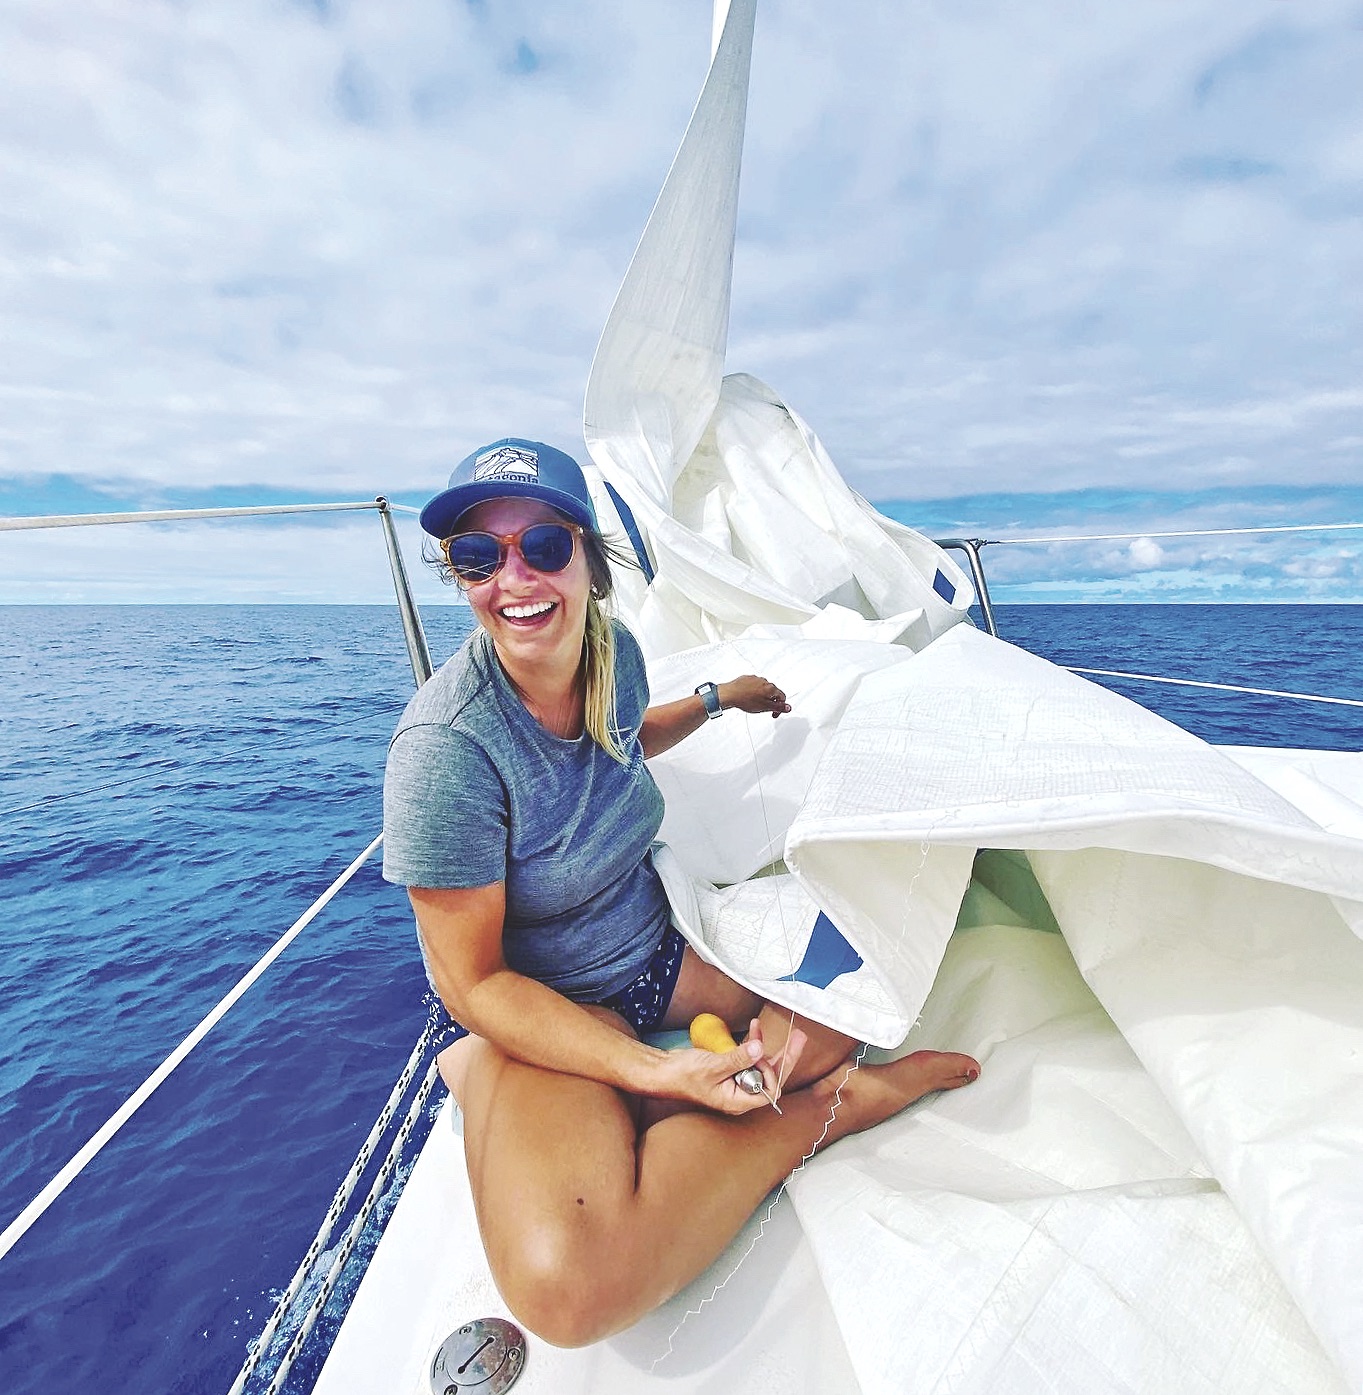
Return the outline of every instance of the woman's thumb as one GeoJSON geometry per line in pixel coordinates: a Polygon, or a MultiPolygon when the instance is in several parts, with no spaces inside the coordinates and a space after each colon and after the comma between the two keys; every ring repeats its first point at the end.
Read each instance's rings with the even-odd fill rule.
{"type": "Polygon", "coordinates": [[[733,1075],[756,1065],[761,1060],[763,1052],[760,1042],[749,1040],[739,1045],[725,1056],[726,1074],[733,1075]]]}

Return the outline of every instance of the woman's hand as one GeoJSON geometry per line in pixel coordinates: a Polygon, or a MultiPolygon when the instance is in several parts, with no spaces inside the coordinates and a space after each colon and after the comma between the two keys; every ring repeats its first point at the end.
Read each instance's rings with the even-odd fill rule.
{"type": "MultiPolygon", "coordinates": [[[[666,751],[707,723],[706,708],[696,696],[689,696],[672,702],[649,707],[644,714],[639,734],[644,756],[647,760],[666,751]]],[[[768,713],[774,718],[792,710],[783,691],[764,677],[750,674],[715,685],[721,706],[755,714],[768,713]]]]}
{"type": "Polygon", "coordinates": [[[788,1078],[804,1047],[806,1034],[796,1028],[780,1052],[770,1059],[766,1055],[759,1021],[753,1018],[747,1039],[733,1051],[722,1054],[691,1048],[668,1052],[662,1088],[656,1092],[671,1098],[681,1099],[723,1114],[740,1115],[768,1105],[772,1099],[780,1099],[780,1081],[788,1078]],[[762,1076],[766,1094],[751,1094],[733,1079],[740,1071],[756,1067],[762,1076]]]}
{"type": "Polygon", "coordinates": [[[783,691],[773,683],[759,675],[747,674],[716,686],[722,708],[733,708],[753,714],[768,713],[774,718],[792,710],[783,691]]]}

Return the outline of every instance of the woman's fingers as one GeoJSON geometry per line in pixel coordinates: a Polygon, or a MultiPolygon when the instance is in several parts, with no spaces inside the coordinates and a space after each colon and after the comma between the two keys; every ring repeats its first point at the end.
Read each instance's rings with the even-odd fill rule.
{"type": "Polygon", "coordinates": [[[718,1053],[695,1048],[670,1053],[669,1062],[674,1074],[673,1084],[665,1093],[679,1099],[685,1099],[717,1112],[733,1115],[742,1114],[767,1104],[762,1094],[750,1094],[739,1085],[734,1077],[755,1064],[748,1045],[744,1044],[731,1051],[718,1053]]]}
{"type": "Polygon", "coordinates": [[[773,1059],[778,1081],[783,1089],[785,1082],[789,1080],[802,1055],[808,1040],[807,1032],[798,1027],[792,1027],[786,1042],[773,1059]]]}
{"type": "MultiPolygon", "coordinates": [[[[758,1054],[750,1056],[748,1064],[757,1068],[761,1076],[765,1093],[755,1097],[768,1103],[779,1100],[781,1082],[783,1078],[782,1059],[790,1043],[773,1057],[767,1058],[760,1019],[754,1017],[750,1022],[749,1032],[740,1050],[746,1049],[751,1053],[756,1047],[758,1054]]],[[[797,1040],[791,1063],[797,1060],[805,1040],[805,1034],[796,1028],[794,1035],[797,1040]]]]}
{"type": "Polygon", "coordinates": [[[717,1059],[723,1072],[718,1084],[725,1097],[724,1112],[738,1115],[766,1105],[774,1085],[774,1078],[760,1051],[754,1056],[752,1040],[748,1040],[734,1050],[717,1059]],[[752,1092],[736,1078],[742,1073],[754,1067],[760,1072],[766,1094],[752,1092]]]}

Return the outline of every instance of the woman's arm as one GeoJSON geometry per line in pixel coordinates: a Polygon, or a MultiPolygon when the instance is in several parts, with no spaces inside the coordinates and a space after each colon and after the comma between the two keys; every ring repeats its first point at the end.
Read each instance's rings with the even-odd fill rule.
{"type": "MultiPolygon", "coordinates": [[[[645,758],[650,758],[671,748],[705,724],[708,715],[699,695],[693,695],[668,703],[650,707],[645,711],[640,730],[640,738],[645,758]]],[[[792,710],[783,692],[767,679],[749,674],[716,686],[721,706],[726,709],[734,708],[751,713],[769,713],[774,718],[792,710]]]]}
{"type": "Polygon", "coordinates": [[[731,1079],[737,1072],[757,1062],[773,1091],[777,1080],[763,1056],[760,1036],[724,1056],[696,1050],[665,1052],[619,1032],[551,988],[507,968],[501,949],[505,908],[504,882],[473,889],[408,888],[437,991],[453,1018],[522,1062],[598,1080],[634,1094],[686,1100],[734,1115],[766,1104],[764,1097],[745,1094],[731,1079]]]}

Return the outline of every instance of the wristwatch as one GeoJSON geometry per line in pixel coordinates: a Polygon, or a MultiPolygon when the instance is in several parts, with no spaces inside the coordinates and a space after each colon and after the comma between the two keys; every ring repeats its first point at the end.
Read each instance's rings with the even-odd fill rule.
{"type": "Polygon", "coordinates": [[[696,687],[695,692],[701,699],[706,711],[708,720],[718,719],[722,715],[724,710],[719,697],[717,684],[708,680],[696,687]]]}

